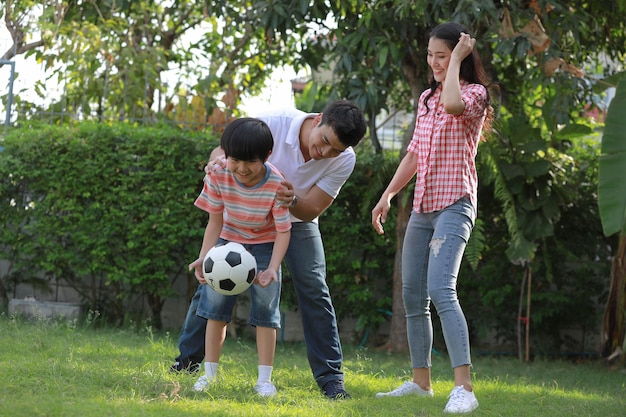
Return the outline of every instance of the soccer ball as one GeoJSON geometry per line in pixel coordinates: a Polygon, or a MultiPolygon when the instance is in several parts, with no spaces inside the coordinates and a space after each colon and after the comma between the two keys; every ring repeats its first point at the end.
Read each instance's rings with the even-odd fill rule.
{"type": "Polygon", "coordinates": [[[217,245],[209,250],[206,255],[203,262],[203,274],[205,279],[211,288],[220,294],[229,295],[237,295],[242,293],[248,289],[252,284],[256,275],[257,266],[255,257],[240,244],[235,242],[229,242],[222,245],[217,245]]]}

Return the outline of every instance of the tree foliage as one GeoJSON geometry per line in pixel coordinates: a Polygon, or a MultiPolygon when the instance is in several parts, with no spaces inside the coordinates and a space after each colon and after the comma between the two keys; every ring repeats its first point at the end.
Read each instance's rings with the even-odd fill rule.
{"type": "MultiPolygon", "coordinates": [[[[220,97],[231,89],[254,92],[272,66],[287,62],[311,68],[316,77],[330,85],[330,98],[347,98],[355,101],[367,113],[374,152],[383,152],[376,136],[376,115],[383,109],[415,109],[419,94],[429,85],[426,49],[430,29],[445,20],[465,23],[477,39],[477,48],[497,89],[490,89],[498,117],[488,142],[479,148],[481,189],[493,189],[493,202],[500,205],[498,228],[506,224],[507,237],[499,243],[516,273],[540,271],[531,284],[534,289],[553,281],[553,239],[558,238],[559,224],[577,197],[572,195],[571,181],[577,162],[570,156],[570,145],[592,134],[597,127],[589,112],[603,113],[602,95],[595,86],[602,85],[623,67],[626,44],[626,0],[607,2],[600,0],[415,1],[403,0],[366,1],[252,0],[243,2],[223,1],[196,2],[122,1],[43,2],[40,10],[33,2],[5,3],[5,16],[11,16],[24,33],[33,32],[35,25],[20,25],[28,15],[17,13],[37,9],[44,47],[29,50],[49,66],[62,62],[69,70],[68,85],[83,88],[68,89],[68,102],[80,103],[85,112],[127,114],[139,103],[143,111],[152,111],[156,91],[166,91],[160,75],[170,68],[189,76],[178,78],[174,90],[189,92],[189,103],[174,103],[170,96],[168,111],[176,121],[193,116],[208,119],[220,97]],[[195,28],[205,35],[192,44],[182,45],[182,35],[195,28]],[[111,98],[104,91],[115,92],[111,98]]],[[[468,250],[474,267],[481,267],[481,249],[490,250],[485,235],[494,225],[491,218],[478,223],[468,250]]],[[[399,195],[396,228],[397,243],[402,241],[411,199],[399,195]]],[[[401,302],[394,305],[393,321],[402,320],[401,302]]],[[[396,266],[394,288],[399,288],[399,272],[396,266]]],[[[404,340],[397,340],[393,347],[405,346],[404,340]]]]}
{"type": "MultiPolygon", "coordinates": [[[[478,40],[477,45],[493,81],[500,87],[492,95],[500,117],[492,136],[493,145],[480,147],[486,163],[483,174],[488,183],[495,180],[495,192],[502,206],[511,239],[506,253],[510,261],[525,268],[529,277],[537,251],[543,251],[545,239],[551,237],[569,198],[565,190],[572,162],[565,152],[564,143],[593,132],[593,124],[585,121],[585,113],[599,103],[591,87],[604,77],[618,71],[623,60],[626,41],[624,2],[580,1],[571,2],[557,1],[434,1],[430,2],[398,1],[371,2],[354,0],[318,4],[311,14],[303,13],[302,2],[271,2],[283,8],[268,21],[272,29],[284,33],[287,28],[302,34],[309,33],[312,24],[317,30],[313,36],[303,37],[302,56],[314,69],[330,71],[334,94],[354,100],[364,109],[369,118],[370,134],[376,150],[381,151],[375,136],[375,117],[381,109],[416,106],[417,98],[427,84],[426,48],[429,30],[441,21],[455,21],[467,25],[478,40]],[[319,17],[333,15],[332,25],[319,17]]],[[[403,235],[405,216],[398,215],[397,229],[400,241],[403,235]]],[[[399,204],[400,213],[411,209],[407,205],[399,204]]],[[[470,244],[470,251],[474,260],[479,256],[470,244]]],[[[394,311],[394,318],[401,315],[401,311],[394,311]]],[[[399,273],[394,284],[399,287],[399,273]]],[[[481,236],[480,222],[476,235],[481,236]]]]}
{"type": "Polygon", "coordinates": [[[220,106],[230,114],[236,114],[242,93],[253,94],[258,93],[272,69],[291,60],[290,55],[284,52],[295,41],[290,37],[267,36],[264,28],[259,25],[249,2],[179,0],[171,2],[145,0],[137,1],[51,1],[41,2],[6,2],[3,10],[15,44],[4,54],[9,57],[21,52],[34,57],[48,70],[48,80],[35,84],[35,90],[44,98],[46,93],[46,84],[54,82],[64,87],[63,107],[65,111],[100,118],[123,119],[152,117],[159,112],[165,112],[173,119],[181,119],[185,104],[189,104],[197,96],[205,110],[202,122],[206,124],[214,109],[220,106]],[[25,44],[24,39],[39,35],[41,39],[25,44]],[[231,100],[221,100],[226,93],[231,100]],[[160,97],[165,97],[163,106],[160,97]]]}
{"type": "Polygon", "coordinates": [[[623,116],[626,111],[626,73],[621,73],[618,78],[615,96],[611,101],[607,114],[605,127],[602,139],[602,154],[600,160],[600,176],[598,184],[598,204],[604,233],[608,236],[618,234],[619,242],[612,266],[611,285],[604,317],[603,330],[602,351],[604,356],[611,358],[623,355],[626,331],[626,199],[626,182],[623,173],[626,168],[626,127],[623,116]]]}

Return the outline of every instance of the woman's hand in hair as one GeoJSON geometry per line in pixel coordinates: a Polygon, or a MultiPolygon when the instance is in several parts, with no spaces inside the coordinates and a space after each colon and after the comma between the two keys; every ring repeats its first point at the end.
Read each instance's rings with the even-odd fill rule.
{"type": "Polygon", "coordinates": [[[459,36],[459,41],[452,52],[452,56],[457,58],[461,61],[471,54],[475,44],[476,40],[475,38],[471,38],[469,34],[461,33],[460,38],[459,36]]]}

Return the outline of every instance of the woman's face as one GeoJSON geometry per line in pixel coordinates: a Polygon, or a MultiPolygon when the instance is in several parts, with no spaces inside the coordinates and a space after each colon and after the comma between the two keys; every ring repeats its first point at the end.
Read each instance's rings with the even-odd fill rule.
{"type": "Polygon", "coordinates": [[[445,79],[452,51],[444,40],[433,37],[431,37],[429,41],[428,48],[427,62],[433,73],[434,79],[438,82],[443,82],[445,79]]]}

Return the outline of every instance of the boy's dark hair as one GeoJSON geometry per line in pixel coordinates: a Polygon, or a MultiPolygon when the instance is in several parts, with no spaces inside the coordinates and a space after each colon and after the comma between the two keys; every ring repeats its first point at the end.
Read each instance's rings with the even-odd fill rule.
{"type": "Polygon", "coordinates": [[[322,117],[320,125],[327,125],[331,127],[342,144],[346,146],[356,146],[365,135],[367,126],[363,113],[355,104],[347,100],[340,100],[329,103],[322,113],[322,117]]]}
{"type": "Polygon", "coordinates": [[[231,157],[243,161],[265,161],[271,153],[274,143],[272,134],[266,123],[258,119],[246,117],[236,119],[227,126],[221,136],[220,145],[224,151],[226,157],[231,157]]]}

